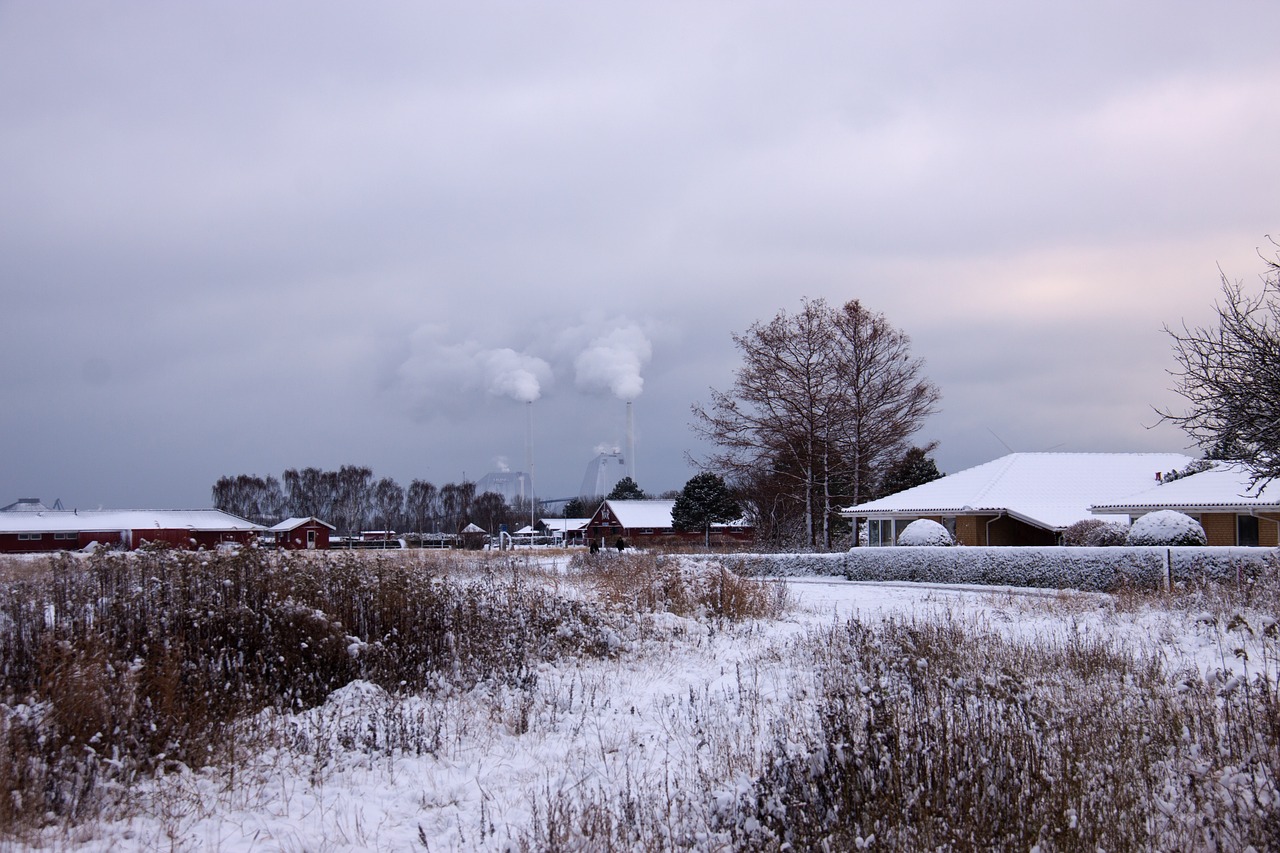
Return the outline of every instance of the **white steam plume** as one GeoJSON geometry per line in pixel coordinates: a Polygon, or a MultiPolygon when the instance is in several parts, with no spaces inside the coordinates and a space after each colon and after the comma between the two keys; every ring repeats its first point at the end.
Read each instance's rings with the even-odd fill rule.
{"type": "Polygon", "coordinates": [[[494,395],[505,395],[522,402],[534,402],[541,396],[542,385],[551,379],[551,367],[543,359],[518,353],[508,348],[482,351],[479,356],[487,381],[487,390],[494,395]]]}
{"type": "Polygon", "coordinates": [[[618,328],[595,339],[575,360],[576,380],[578,387],[588,389],[606,388],[621,400],[633,400],[641,394],[644,382],[641,372],[644,365],[650,360],[652,353],[650,342],[637,326],[631,325],[618,328]]]}
{"type": "Polygon", "coordinates": [[[409,340],[410,354],[397,368],[397,383],[411,402],[424,409],[448,409],[462,405],[455,390],[473,391],[482,390],[494,395],[507,396],[522,402],[534,402],[551,382],[553,370],[545,360],[507,348],[485,349],[473,341],[455,342],[448,341],[448,330],[436,325],[425,325],[415,331],[409,340]]]}

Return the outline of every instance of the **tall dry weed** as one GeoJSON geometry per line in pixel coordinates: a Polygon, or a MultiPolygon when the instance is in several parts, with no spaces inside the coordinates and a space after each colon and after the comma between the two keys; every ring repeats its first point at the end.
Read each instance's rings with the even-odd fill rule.
{"type": "Polygon", "coordinates": [[[13,838],[47,823],[77,823],[125,797],[131,780],[175,765],[192,768],[233,760],[245,728],[235,723],[262,709],[296,710],[317,706],[336,689],[360,678],[392,691],[465,688],[484,680],[520,684],[538,662],[564,654],[608,654],[612,641],[589,606],[527,583],[511,562],[483,561],[468,568],[465,581],[450,579],[456,563],[359,553],[295,554],[246,549],[228,554],[152,548],[129,554],[101,550],[86,560],[65,555],[50,559],[42,569],[9,574],[0,591],[0,835],[13,838]]]}
{"type": "Polygon", "coordinates": [[[1190,673],[1171,678],[1155,659],[1140,657],[1108,643],[1075,639],[1062,646],[1018,642],[942,618],[870,627],[854,621],[821,637],[820,675],[823,688],[818,734],[799,744],[778,743],[734,828],[737,844],[755,849],[1016,849],[1065,850],[1128,849],[1276,849],[1280,842],[1280,733],[1276,681],[1264,678],[1230,691],[1190,673]]]}
{"type": "Polygon", "coordinates": [[[777,617],[787,608],[788,598],[785,582],[745,578],[712,561],[683,561],[677,556],[641,552],[603,553],[592,555],[579,553],[570,561],[570,571],[587,583],[597,599],[611,606],[642,612],[667,612],[686,617],[724,619],[732,621],[777,617]]]}

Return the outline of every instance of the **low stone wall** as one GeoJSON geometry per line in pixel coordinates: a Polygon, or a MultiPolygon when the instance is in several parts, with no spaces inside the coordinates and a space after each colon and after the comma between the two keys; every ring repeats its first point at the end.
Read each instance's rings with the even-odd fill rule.
{"type": "Polygon", "coordinates": [[[826,575],[861,581],[898,581],[1015,586],[1093,591],[1108,591],[1127,586],[1157,588],[1169,574],[1174,582],[1234,581],[1280,568],[1276,549],[1205,547],[1120,547],[1092,548],[1042,547],[896,547],[892,548],[857,548],[846,553],[727,555],[713,557],[740,574],[781,576],[826,575]]]}

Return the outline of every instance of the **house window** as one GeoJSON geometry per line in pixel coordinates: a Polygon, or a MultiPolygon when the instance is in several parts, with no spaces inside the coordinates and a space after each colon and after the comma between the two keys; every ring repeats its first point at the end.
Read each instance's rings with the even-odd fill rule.
{"type": "Polygon", "coordinates": [[[19,533],[16,538],[20,541],[39,541],[43,538],[41,533],[19,533]]]}
{"type": "Polygon", "coordinates": [[[868,543],[872,546],[891,546],[895,544],[895,531],[893,519],[869,519],[868,524],[868,543]]]}
{"type": "Polygon", "coordinates": [[[1259,526],[1257,517],[1248,515],[1237,515],[1237,544],[1241,546],[1256,547],[1259,543],[1259,526]]]}
{"type": "Polygon", "coordinates": [[[54,532],[54,540],[78,540],[78,533],[74,532],[54,532]]]}

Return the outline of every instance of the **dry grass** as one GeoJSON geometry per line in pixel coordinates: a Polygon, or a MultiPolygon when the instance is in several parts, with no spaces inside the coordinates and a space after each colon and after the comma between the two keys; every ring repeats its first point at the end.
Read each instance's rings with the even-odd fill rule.
{"type": "Polygon", "coordinates": [[[9,838],[49,823],[75,824],[125,794],[135,780],[175,766],[194,768],[231,762],[243,748],[236,723],[261,709],[295,710],[319,705],[337,688],[361,678],[391,691],[422,691],[444,686],[463,689],[478,682],[521,683],[535,663],[564,654],[608,654],[611,646],[591,607],[529,582],[511,559],[459,559],[454,554],[394,555],[336,552],[324,556],[245,550],[234,554],[157,550],[125,554],[103,551],[84,561],[67,555],[9,568],[0,598],[0,834],[9,838]]]}
{"type": "Polygon", "coordinates": [[[1280,700],[1275,681],[1261,678],[1226,691],[1221,683],[1185,673],[1172,678],[1154,657],[1141,657],[1103,641],[1075,638],[1059,644],[1017,642],[942,618],[869,627],[854,621],[820,637],[823,694],[818,731],[798,746],[779,743],[733,829],[737,845],[758,849],[862,849],[874,840],[875,849],[1038,849],[1043,850],[1150,849],[1278,849],[1280,836],[1280,700]]]}
{"type": "Polygon", "coordinates": [[[609,606],[642,612],[669,612],[683,617],[726,619],[732,621],[777,617],[788,607],[787,585],[780,581],[763,581],[743,577],[714,562],[684,562],[670,555],[632,552],[617,554],[603,552],[598,554],[576,554],[570,563],[571,573],[586,582],[595,597],[609,606]]]}

